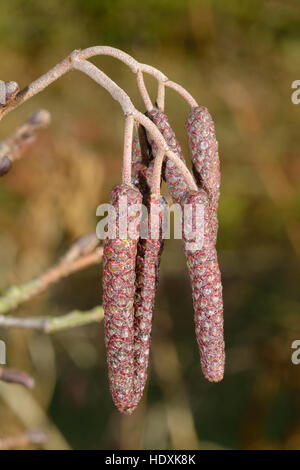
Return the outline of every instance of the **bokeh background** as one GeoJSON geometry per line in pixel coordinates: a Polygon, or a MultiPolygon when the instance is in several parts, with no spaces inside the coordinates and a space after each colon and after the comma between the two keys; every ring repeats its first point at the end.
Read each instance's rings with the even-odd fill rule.
{"type": "MultiPolygon", "coordinates": [[[[222,172],[222,191],[220,200],[218,250],[223,279],[227,364],[225,378],[221,384],[210,384],[202,377],[193,327],[193,313],[188,275],[180,241],[168,241],[163,254],[159,290],[156,304],[149,381],[143,401],[132,417],[122,417],[113,406],[108,390],[102,323],[49,335],[20,329],[0,330],[0,338],[6,340],[8,366],[24,370],[35,377],[37,387],[30,392],[16,385],[0,384],[0,436],[15,435],[27,429],[39,427],[50,432],[46,448],[101,449],[300,449],[300,367],[291,363],[291,342],[300,338],[299,311],[299,176],[300,172],[299,149],[300,106],[291,103],[291,83],[300,77],[300,6],[297,0],[200,1],[196,0],[74,0],[41,2],[37,0],[2,0],[0,7],[1,80],[16,80],[22,88],[50,68],[74,49],[98,44],[115,46],[127,51],[140,61],[154,65],[188,89],[201,104],[208,107],[214,119],[219,142],[222,172]]],[[[77,237],[95,230],[97,205],[108,200],[110,188],[120,180],[123,126],[122,111],[108,94],[85,76],[73,71],[1,121],[0,139],[4,138],[33,111],[44,107],[52,113],[51,127],[40,134],[37,144],[0,182],[0,291],[31,279],[53,264],[77,237]]],[[[85,310],[101,303],[101,268],[96,266],[71,276],[14,312],[17,316],[61,315],[77,308],[85,310]]],[[[128,92],[140,110],[144,111],[133,75],[126,66],[109,57],[99,57],[92,60],[128,92]]],[[[173,91],[168,89],[166,110],[187,156],[188,151],[184,123],[189,108],[173,91]]],[[[155,98],[156,82],[147,76],[146,83],[155,98]]]]}

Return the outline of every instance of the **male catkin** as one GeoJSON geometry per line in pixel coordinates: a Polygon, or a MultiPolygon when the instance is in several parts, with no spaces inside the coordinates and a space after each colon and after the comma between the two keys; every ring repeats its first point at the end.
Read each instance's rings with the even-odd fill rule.
{"type": "Polygon", "coordinates": [[[147,372],[151,339],[152,321],[156,291],[158,283],[158,279],[160,260],[163,248],[163,219],[167,204],[163,197],[151,196],[151,190],[153,166],[153,161],[145,158],[145,153],[134,143],[133,148],[134,155],[132,169],[133,180],[139,189],[143,196],[143,202],[148,211],[147,232],[144,239],[142,232],[138,243],[136,265],[136,286],[134,306],[134,353],[135,375],[134,384],[135,406],[137,406],[142,396],[147,378],[147,372]]]}
{"type": "Polygon", "coordinates": [[[103,295],[105,334],[105,340],[107,352],[108,371],[111,394],[115,404],[121,412],[130,414],[134,403],[134,394],[133,383],[135,370],[134,365],[134,303],[136,274],[135,273],[138,238],[132,239],[129,233],[129,224],[135,222],[138,226],[140,222],[142,197],[138,190],[126,184],[122,183],[114,187],[111,193],[111,202],[116,212],[117,230],[116,238],[106,238],[104,245],[103,264],[104,268],[103,279],[103,295]],[[128,224],[126,236],[120,237],[119,227],[121,223],[119,202],[126,198],[127,209],[126,214],[128,224]],[[139,207],[140,211],[130,215],[130,208],[139,207]]]}
{"type": "MultiPolygon", "coordinates": [[[[186,212],[192,208],[192,220],[189,221],[189,227],[184,226],[183,235],[184,248],[190,276],[194,309],[194,315],[196,335],[200,353],[201,365],[204,376],[210,381],[215,382],[222,380],[224,373],[225,354],[223,332],[223,309],[221,277],[212,233],[211,233],[210,210],[208,198],[206,193],[202,188],[197,192],[192,192],[185,196],[181,202],[183,214],[183,220],[187,221],[186,212]],[[202,247],[200,249],[192,250],[188,248],[192,240],[189,239],[189,233],[198,231],[202,225],[203,231],[202,247]],[[203,212],[197,212],[197,207],[202,206],[203,212]]],[[[197,241],[198,232],[194,241],[197,241]]]]}

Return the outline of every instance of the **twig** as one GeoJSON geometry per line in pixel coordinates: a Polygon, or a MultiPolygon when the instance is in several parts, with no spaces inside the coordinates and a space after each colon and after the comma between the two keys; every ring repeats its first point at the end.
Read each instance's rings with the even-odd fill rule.
{"type": "Polygon", "coordinates": [[[11,327],[27,329],[37,329],[49,334],[65,329],[68,329],[81,326],[95,322],[99,322],[103,320],[104,314],[103,306],[98,306],[88,311],[75,310],[65,315],[54,317],[26,318],[13,317],[0,315],[0,327],[11,327]]]}
{"type": "Polygon", "coordinates": [[[27,388],[31,389],[33,388],[35,383],[33,378],[26,373],[25,372],[13,369],[6,368],[4,367],[0,367],[0,381],[11,383],[19,384],[24,386],[27,388]]]}
{"type": "Polygon", "coordinates": [[[135,74],[138,74],[138,72],[143,72],[151,75],[155,78],[160,82],[164,82],[165,86],[167,86],[171,88],[181,95],[192,107],[198,106],[196,101],[182,86],[178,85],[174,82],[168,80],[168,77],[159,70],[152,66],[145,64],[140,63],[128,54],[118,49],[112,47],[106,46],[95,46],[79,51],[79,59],[88,59],[94,56],[103,55],[108,55],[114,57],[128,65],[135,74]]]}
{"type": "Polygon", "coordinates": [[[165,82],[165,85],[179,93],[190,105],[192,107],[197,107],[198,105],[197,101],[195,100],[191,94],[180,85],[172,81],[167,80],[169,81],[165,82]]]}
{"type": "Polygon", "coordinates": [[[10,170],[13,162],[21,158],[28,149],[36,141],[36,131],[40,129],[48,126],[51,120],[50,113],[45,110],[41,110],[36,112],[6,140],[0,143],[0,176],[2,176],[10,170]]]}
{"type": "Polygon", "coordinates": [[[5,81],[0,80],[1,90],[1,99],[0,108],[6,106],[12,102],[19,91],[19,86],[16,82],[12,81],[8,81],[4,82],[5,81]]]}
{"type": "Polygon", "coordinates": [[[94,249],[94,246],[97,240],[95,235],[90,235],[80,239],[73,245],[66,255],[62,258],[58,264],[48,270],[37,278],[21,285],[11,287],[0,299],[0,314],[3,314],[15,308],[24,302],[43,292],[51,285],[75,272],[79,271],[91,265],[99,263],[102,259],[103,251],[102,247],[94,249]],[[94,251],[90,252],[92,248],[94,251]],[[83,242],[85,239],[85,245],[83,242]]]}
{"type": "Polygon", "coordinates": [[[35,445],[39,445],[45,443],[47,439],[47,435],[44,431],[38,430],[33,430],[19,435],[0,439],[0,450],[9,450],[30,447],[28,446],[35,445]]]}
{"type": "Polygon", "coordinates": [[[157,95],[156,106],[162,111],[164,111],[165,99],[165,82],[161,81],[159,81],[158,84],[158,91],[157,95]]]}
{"type": "Polygon", "coordinates": [[[123,183],[131,184],[131,171],[132,147],[133,133],[134,123],[134,119],[132,115],[130,115],[125,118],[124,140],[123,161],[123,170],[122,179],[123,183]]]}
{"type": "MultiPolygon", "coordinates": [[[[49,85],[68,72],[75,69],[79,70],[87,75],[107,90],[115,100],[119,102],[125,115],[133,115],[134,119],[143,125],[149,132],[159,147],[165,149],[167,155],[176,165],[183,175],[187,183],[191,190],[197,190],[196,184],[191,174],[186,166],[175,153],[170,150],[165,140],[157,128],[150,119],[138,111],[133,105],[128,95],[114,82],[105,74],[94,65],[87,61],[82,59],[85,55],[86,51],[81,51],[75,50],[65,59],[45,74],[40,77],[23,90],[18,93],[14,101],[0,112],[0,120],[8,113],[27,100],[43,90],[49,85]]],[[[149,70],[149,66],[146,66],[145,71],[149,70]]],[[[90,57],[93,55],[91,50],[90,57]]],[[[125,53],[119,52],[121,55],[125,53]]],[[[96,51],[94,55],[98,55],[96,51]]],[[[144,67],[140,66],[141,70],[144,67]]]]}
{"type": "Polygon", "coordinates": [[[137,75],[137,81],[139,90],[145,104],[146,108],[147,111],[151,111],[153,108],[153,106],[147,90],[145,84],[142,71],[140,70],[138,70],[137,75]]]}
{"type": "Polygon", "coordinates": [[[160,195],[161,177],[162,166],[165,154],[164,150],[159,150],[156,156],[154,163],[153,173],[152,180],[152,184],[151,191],[153,195],[157,195],[158,196],[160,195]]]}
{"type": "Polygon", "coordinates": [[[197,186],[190,172],[183,161],[172,151],[169,148],[163,136],[153,122],[147,117],[136,109],[132,103],[128,95],[114,82],[105,74],[101,71],[93,64],[85,60],[79,60],[76,54],[73,59],[73,65],[74,69],[80,70],[106,89],[111,95],[115,99],[119,102],[125,115],[132,114],[135,119],[147,129],[157,144],[159,148],[164,149],[167,155],[176,165],[181,172],[191,190],[197,191],[197,186]]]}

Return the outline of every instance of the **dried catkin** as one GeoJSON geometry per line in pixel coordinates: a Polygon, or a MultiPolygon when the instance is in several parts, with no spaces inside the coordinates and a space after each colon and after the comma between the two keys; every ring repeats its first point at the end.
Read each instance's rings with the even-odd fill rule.
{"type": "Polygon", "coordinates": [[[181,202],[184,223],[183,238],[185,252],[191,281],[196,335],[200,353],[201,365],[204,376],[210,381],[215,382],[222,380],[224,373],[225,354],[223,332],[223,309],[221,277],[211,227],[209,201],[206,192],[201,189],[197,192],[192,192],[185,197],[181,202]],[[197,249],[189,243],[197,240],[203,232],[203,245],[197,249]],[[192,220],[187,218],[192,208],[192,220]],[[189,232],[197,234],[190,239],[189,232]],[[202,207],[203,212],[198,210],[202,207]]]}
{"type": "Polygon", "coordinates": [[[211,214],[211,228],[215,242],[217,237],[218,221],[217,216],[218,202],[220,190],[220,165],[218,151],[218,145],[215,134],[215,130],[213,120],[206,107],[199,106],[191,109],[186,121],[190,151],[193,164],[193,170],[198,186],[206,190],[209,198],[211,214]]]}
{"type": "MultiPolygon", "coordinates": [[[[106,238],[104,245],[103,264],[104,268],[103,279],[103,295],[105,335],[105,341],[107,353],[108,371],[111,394],[115,404],[121,412],[130,414],[134,403],[134,375],[135,371],[134,362],[134,303],[136,274],[135,272],[138,237],[134,239],[130,237],[129,228],[130,224],[140,224],[142,196],[138,190],[126,184],[122,183],[113,188],[111,195],[111,203],[116,212],[117,231],[116,238],[106,238]],[[119,232],[120,224],[120,208],[119,203],[126,197],[127,199],[127,232],[125,237],[119,232]],[[130,212],[134,208],[140,208],[136,211],[130,212]]],[[[116,222],[110,213],[109,218],[109,224],[116,222]]]]}
{"type": "MultiPolygon", "coordinates": [[[[160,131],[164,138],[169,148],[184,162],[184,158],[180,145],[176,138],[175,134],[170,125],[167,116],[160,110],[155,108],[145,114],[150,118],[160,131]]],[[[180,202],[188,189],[187,184],[181,172],[179,171],[174,162],[167,158],[164,168],[165,179],[167,183],[168,190],[174,202],[180,202]]],[[[152,152],[154,156],[157,154],[157,145],[149,135],[147,136],[152,148],[152,152]]]]}

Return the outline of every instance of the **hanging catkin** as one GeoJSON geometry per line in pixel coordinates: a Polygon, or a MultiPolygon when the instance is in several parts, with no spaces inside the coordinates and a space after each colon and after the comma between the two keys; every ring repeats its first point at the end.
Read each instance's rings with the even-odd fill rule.
{"type": "MultiPolygon", "coordinates": [[[[163,248],[163,218],[166,207],[166,203],[163,197],[151,196],[151,190],[153,166],[153,161],[149,161],[152,156],[152,149],[147,148],[145,140],[139,148],[136,144],[133,147],[134,156],[132,169],[133,181],[139,189],[143,196],[143,203],[147,210],[148,217],[147,226],[147,232],[144,239],[142,233],[138,242],[136,265],[136,286],[134,306],[134,361],[135,375],[134,386],[135,406],[137,406],[142,396],[147,378],[147,372],[151,339],[152,321],[156,290],[157,288],[160,260],[163,248]],[[151,156],[144,153],[150,150],[151,156]]],[[[140,140],[143,139],[143,134],[139,132],[140,140]]]]}
{"type": "Polygon", "coordinates": [[[135,371],[134,364],[134,303],[136,274],[135,270],[138,238],[132,239],[129,230],[129,224],[136,223],[138,227],[140,222],[142,197],[138,190],[126,184],[122,183],[114,187],[111,193],[111,203],[116,212],[116,221],[112,218],[111,223],[116,223],[117,233],[115,238],[106,238],[104,245],[103,263],[104,267],[103,280],[103,295],[105,334],[110,390],[115,404],[122,413],[131,413],[134,402],[134,391],[133,384],[135,371]],[[127,211],[124,217],[128,217],[125,237],[119,231],[122,218],[119,203],[123,201],[123,198],[127,198],[127,211]],[[139,212],[129,213],[134,208],[139,208],[139,212]]]}
{"type": "Polygon", "coordinates": [[[192,192],[185,196],[181,202],[184,223],[183,238],[185,252],[191,280],[196,336],[199,347],[202,371],[204,375],[209,381],[217,382],[223,379],[225,357],[223,333],[223,309],[221,277],[211,227],[209,201],[205,191],[201,189],[197,192],[192,192]],[[194,248],[193,242],[203,243],[201,247],[194,248]],[[189,240],[189,233],[196,234],[189,240]]]}
{"type": "Polygon", "coordinates": [[[158,279],[160,260],[163,248],[162,228],[163,220],[163,216],[166,204],[163,198],[158,198],[155,196],[150,196],[149,205],[148,237],[144,239],[140,239],[138,245],[136,271],[136,289],[134,306],[135,310],[135,321],[134,325],[135,335],[134,339],[135,359],[135,380],[134,385],[136,405],[138,404],[143,393],[147,377],[147,371],[151,338],[152,320],[154,308],[155,296],[158,283],[158,279]]]}

